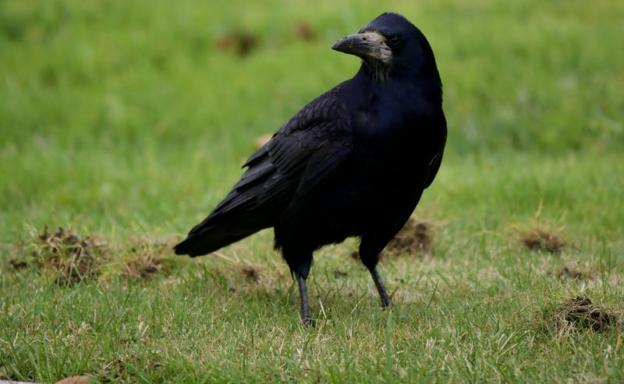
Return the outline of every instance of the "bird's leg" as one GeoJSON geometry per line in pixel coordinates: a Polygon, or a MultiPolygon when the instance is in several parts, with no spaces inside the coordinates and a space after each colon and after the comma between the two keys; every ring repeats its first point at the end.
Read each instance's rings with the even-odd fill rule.
{"type": "MultiPolygon", "coordinates": [[[[286,246],[282,246],[282,254],[289,267],[292,274],[297,283],[300,296],[300,314],[302,322],[306,326],[311,325],[312,319],[311,319],[307,292],[306,281],[310,271],[313,255],[312,251],[288,245],[286,246]]],[[[278,228],[276,226],[275,231],[277,240],[280,233],[278,228]]]]}
{"type": "Polygon", "coordinates": [[[298,284],[300,296],[300,313],[303,324],[306,326],[310,325],[311,320],[309,307],[308,300],[306,281],[305,277],[296,272],[295,271],[295,276],[298,284]]]}
{"type": "Polygon", "coordinates": [[[381,277],[377,269],[380,253],[389,240],[380,241],[370,240],[376,238],[367,236],[362,238],[359,249],[360,259],[369,271],[373,280],[380,297],[382,308],[387,308],[390,304],[390,299],[387,293],[381,277]]]}
{"type": "Polygon", "coordinates": [[[370,272],[380,297],[381,301],[382,308],[387,308],[390,304],[390,299],[387,293],[381,277],[375,266],[369,269],[370,272]]]}

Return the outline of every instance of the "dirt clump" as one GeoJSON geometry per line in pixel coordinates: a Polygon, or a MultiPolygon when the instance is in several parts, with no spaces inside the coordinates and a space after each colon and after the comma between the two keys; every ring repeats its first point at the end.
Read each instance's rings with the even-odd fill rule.
{"type": "Polygon", "coordinates": [[[28,262],[21,260],[13,259],[9,259],[11,260],[8,260],[9,265],[15,270],[21,270],[28,269],[30,266],[28,262]]]}
{"type": "Polygon", "coordinates": [[[557,232],[548,230],[541,228],[536,228],[538,229],[531,230],[524,233],[520,236],[520,240],[527,249],[534,251],[543,251],[555,254],[560,252],[566,245],[566,243],[557,232]]]}
{"type": "Polygon", "coordinates": [[[418,220],[410,218],[401,230],[389,244],[386,248],[387,251],[392,254],[418,254],[428,256],[432,256],[433,252],[432,241],[433,243],[433,237],[432,233],[433,225],[431,222],[418,220]]]}
{"type": "Polygon", "coordinates": [[[600,306],[594,305],[591,298],[579,296],[563,302],[555,313],[555,321],[559,326],[564,325],[573,326],[579,329],[591,329],[596,332],[602,331],[613,325],[617,322],[617,316],[610,312],[600,306]]]}
{"type": "Polygon", "coordinates": [[[314,41],[317,37],[317,33],[310,24],[310,23],[304,20],[299,20],[295,25],[295,32],[297,37],[302,40],[307,41],[314,41]]]}
{"type": "Polygon", "coordinates": [[[129,277],[132,277],[145,279],[150,277],[159,272],[163,267],[161,259],[148,255],[142,256],[135,259],[131,260],[125,264],[124,269],[124,274],[129,277]]]}
{"type": "Polygon", "coordinates": [[[215,44],[216,48],[221,51],[231,51],[240,57],[246,57],[256,49],[258,48],[259,42],[258,38],[254,35],[248,32],[240,30],[234,30],[216,39],[215,44]]]}
{"type": "Polygon", "coordinates": [[[54,283],[61,285],[74,284],[98,275],[100,267],[107,256],[107,244],[90,236],[80,238],[77,234],[59,227],[55,232],[48,232],[47,226],[42,233],[37,235],[32,244],[33,263],[40,268],[54,271],[58,275],[54,283]]]}
{"type": "Polygon", "coordinates": [[[565,266],[560,269],[554,272],[555,276],[561,279],[570,278],[568,279],[585,280],[596,280],[596,274],[592,271],[582,269],[571,266],[565,266]]]}
{"type": "Polygon", "coordinates": [[[258,270],[255,267],[251,266],[245,266],[241,268],[241,272],[249,282],[258,283],[260,280],[260,274],[258,270]]]}
{"type": "Polygon", "coordinates": [[[129,251],[134,256],[126,262],[123,268],[123,273],[126,277],[146,279],[151,277],[158,273],[165,271],[165,255],[170,253],[171,245],[168,241],[155,241],[151,239],[140,238],[135,240],[129,251]]]}

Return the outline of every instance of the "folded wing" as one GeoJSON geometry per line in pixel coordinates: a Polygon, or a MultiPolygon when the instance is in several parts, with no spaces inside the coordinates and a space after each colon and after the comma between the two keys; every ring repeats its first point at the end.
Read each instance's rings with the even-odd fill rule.
{"type": "Polygon", "coordinates": [[[326,180],[344,160],[352,150],[352,139],[349,115],[344,106],[335,95],[335,91],[330,91],[311,102],[278,131],[271,140],[250,157],[244,165],[247,169],[238,182],[207,218],[193,228],[186,239],[175,247],[176,253],[197,256],[209,253],[250,235],[262,229],[273,226],[275,221],[288,206],[304,199],[326,180]]]}

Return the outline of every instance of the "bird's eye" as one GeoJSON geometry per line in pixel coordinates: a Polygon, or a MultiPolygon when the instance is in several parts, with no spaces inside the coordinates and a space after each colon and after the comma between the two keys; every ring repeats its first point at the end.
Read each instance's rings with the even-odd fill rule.
{"type": "Polygon", "coordinates": [[[401,40],[398,36],[394,35],[391,35],[386,37],[386,42],[388,46],[392,49],[394,49],[399,48],[401,44],[401,40]]]}

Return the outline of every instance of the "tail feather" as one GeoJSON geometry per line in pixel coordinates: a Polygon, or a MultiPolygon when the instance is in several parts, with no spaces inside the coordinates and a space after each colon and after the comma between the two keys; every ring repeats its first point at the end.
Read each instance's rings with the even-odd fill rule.
{"type": "Polygon", "coordinates": [[[251,235],[261,229],[243,231],[231,232],[221,226],[206,227],[200,231],[196,231],[174,247],[175,254],[180,255],[187,255],[194,257],[208,254],[251,235]]]}
{"type": "Polygon", "coordinates": [[[192,257],[208,254],[253,234],[261,230],[272,226],[276,217],[288,200],[286,195],[294,188],[284,182],[269,159],[267,149],[263,147],[249,159],[245,166],[249,167],[234,187],[208,217],[191,229],[186,239],[174,247],[175,253],[179,255],[188,255],[192,257]]]}

